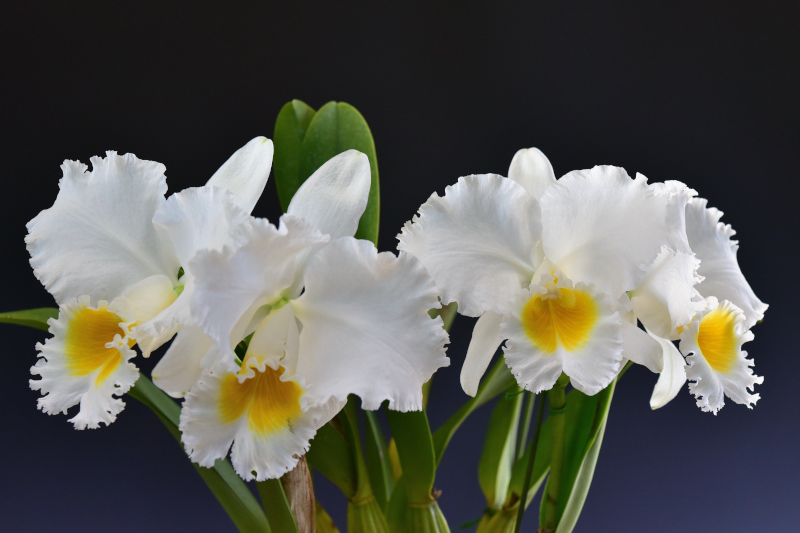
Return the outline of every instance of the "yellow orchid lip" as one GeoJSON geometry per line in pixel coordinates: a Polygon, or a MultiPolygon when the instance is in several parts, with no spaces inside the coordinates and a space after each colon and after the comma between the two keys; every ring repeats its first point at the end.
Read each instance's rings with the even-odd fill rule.
{"type": "Polygon", "coordinates": [[[534,295],[523,307],[521,316],[523,328],[527,336],[534,345],[545,353],[553,353],[561,346],[568,351],[575,351],[585,346],[600,316],[600,310],[598,304],[590,294],[584,291],[566,288],[557,288],[545,295],[534,295]]]}
{"type": "MultiPolygon", "coordinates": [[[[95,380],[95,385],[99,386],[116,370],[123,360],[121,353],[116,347],[106,348],[107,343],[112,342],[117,334],[124,339],[127,333],[120,325],[124,320],[101,304],[96,310],[85,306],[74,313],[69,323],[64,342],[64,352],[66,360],[66,366],[72,376],[85,376],[100,370],[95,380]]],[[[129,345],[133,345],[136,341],[130,340],[129,345]]]]}
{"type": "Polygon", "coordinates": [[[700,322],[697,337],[697,344],[704,358],[715,371],[726,374],[730,371],[737,359],[738,352],[737,337],[735,330],[736,316],[730,309],[721,307],[705,315],[700,322]]]}

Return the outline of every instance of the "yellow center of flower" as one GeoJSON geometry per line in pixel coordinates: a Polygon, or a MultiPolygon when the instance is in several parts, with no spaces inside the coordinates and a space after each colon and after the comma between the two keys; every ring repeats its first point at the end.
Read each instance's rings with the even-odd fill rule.
{"type": "MultiPolygon", "coordinates": [[[[255,376],[240,383],[236,375],[228,375],[223,379],[218,400],[218,412],[223,423],[233,423],[246,414],[250,430],[261,435],[278,432],[286,428],[301,414],[300,399],[304,390],[293,381],[283,382],[278,378],[285,372],[281,366],[276,371],[267,366],[263,372],[254,367],[255,376]]],[[[247,366],[247,359],[242,368],[247,366]]]]}
{"type": "Polygon", "coordinates": [[[703,356],[712,368],[718,372],[725,373],[730,371],[737,358],[737,338],[734,330],[735,322],[735,315],[728,310],[720,308],[706,314],[701,320],[697,337],[697,343],[703,356]]]}
{"type": "Polygon", "coordinates": [[[113,341],[115,335],[125,336],[125,332],[119,325],[123,320],[117,315],[104,308],[97,309],[83,308],[73,314],[65,336],[65,350],[66,366],[72,376],[84,376],[100,370],[94,382],[98,386],[113,373],[122,361],[122,356],[118,349],[104,346],[109,342],[113,341]]]}
{"type": "Polygon", "coordinates": [[[561,346],[568,351],[578,350],[584,346],[590,337],[592,331],[600,316],[599,306],[591,295],[583,291],[564,288],[557,288],[545,295],[535,295],[524,306],[522,312],[522,322],[524,331],[534,346],[546,353],[553,353],[561,346]]]}

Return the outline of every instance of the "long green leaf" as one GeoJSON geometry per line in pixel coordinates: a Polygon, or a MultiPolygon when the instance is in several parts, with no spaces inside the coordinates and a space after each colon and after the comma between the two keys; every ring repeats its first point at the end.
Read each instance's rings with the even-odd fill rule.
{"type": "Polygon", "coordinates": [[[379,179],[375,145],[371,132],[364,117],[352,106],[346,103],[329,102],[317,111],[309,125],[302,143],[299,171],[301,183],[329,159],[349,149],[355,149],[367,155],[370,163],[371,175],[371,185],[367,206],[360,220],[356,238],[369,240],[377,244],[379,221],[379,179]]]}
{"type": "Polygon", "coordinates": [[[498,395],[504,392],[517,382],[505,364],[504,360],[501,356],[482,381],[475,397],[469,400],[441,426],[436,430],[433,436],[436,464],[440,462],[446,448],[456,431],[468,416],[478,408],[498,395]]]}
{"type": "Polygon", "coordinates": [[[277,532],[297,533],[297,525],[291,511],[290,505],[280,479],[268,479],[263,481],[257,482],[257,488],[264,507],[267,511],[267,516],[271,529],[277,532]]]}
{"type": "MultiPolygon", "coordinates": [[[[227,460],[221,459],[216,461],[213,468],[199,467],[196,463],[192,464],[240,531],[244,533],[270,533],[270,527],[260,505],[243,481],[235,472],[227,460]]],[[[147,377],[140,375],[135,386],[127,393],[150,408],[158,417],[177,441],[181,443],[181,435],[179,429],[180,407],[169,397],[152,383],[147,377]]]]}
{"type": "Polygon", "coordinates": [[[403,413],[395,411],[387,410],[387,415],[396,444],[402,469],[404,482],[409,504],[414,505],[425,505],[434,500],[432,494],[436,468],[436,463],[432,438],[428,421],[425,411],[411,411],[403,413]]]}
{"type": "Polygon", "coordinates": [[[49,327],[47,320],[51,318],[57,318],[59,313],[58,308],[38,308],[33,309],[0,313],[0,323],[6,323],[29,327],[45,331],[49,331],[49,327]]]}
{"type": "Polygon", "coordinates": [[[485,442],[479,464],[478,472],[479,484],[491,509],[500,510],[506,501],[507,493],[512,474],[512,467],[515,461],[516,442],[523,395],[516,395],[508,398],[501,398],[495,407],[491,416],[485,442]]]}
{"type": "MultiPolygon", "coordinates": [[[[541,428],[532,472],[531,481],[525,506],[529,505],[544,480],[549,468],[551,452],[551,438],[552,427],[549,419],[543,423],[541,428]]],[[[507,503],[519,499],[523,491],[525,472],[533,446],[533,441],[526,446],[524,454],[517,460],[513,468],[512,476],[509,486],[507,503]]]]}
{"type": "Polygon", "coordinates": [[[316,112],[309,106],[303,102],[295,99],[283,106],[276,120],[273,140],[275,151],[274,150],[273,166],[276,186],[282,209],[285,213],[292,198],[300,186],[308,176],[301,178],[300,167],[302,144],[309,126],[316,112]]]}
{"type": "Polygon", "coordinates": [[[366,462],[371,485],[377,501],[381,509],[385,509],[392,491],[394,482],[387,446],[374,411],[364,411],[367,423],[365,444],[366,462]]]}
{"type": "Polygon", "coordinates": [[[333,422],[330,422],[318,430],[306,455],[309,464],[336,485],[348,499],[352,499],[357,491],[356,466],[352,450],[346,438],[333,426],[333,422]]]}

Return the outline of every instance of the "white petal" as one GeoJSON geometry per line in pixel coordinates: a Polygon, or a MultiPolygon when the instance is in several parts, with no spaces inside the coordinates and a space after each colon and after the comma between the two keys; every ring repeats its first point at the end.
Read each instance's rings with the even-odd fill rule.
{"type": "Polygon", "coordinates": [[[40,358],[31,370],[31,374],[41,376],[39,380],[30,380],[30,389],[42,391],[43,396],[38,401],[38,407],[48,414],[65,413],[72,406],[80,403],[80,412],[71,420],[76,429],[97,428],[102,423],[107,425],[113,422],[126,404],[116,396],[124,394],[132,387],[139,375],[138,369],[129,361],[137,354],[128,347],[128,328],[134,318],[115,302],[110,306],[102,300],[93,309],[89,297],[85,295],[61,305],[58,319],[49,319],[51,337],[43,344],[37,344],[40,358]]]}
{"type": "Polygon", "coordinates": [[[229,190],[233,195],[236,204],[247,213],[251,213],[261,195],[268,180],[272,162],[274,149],[272,141],[264,137],[256,137],[234,153],[217,171],[208,181],[207,185],[219,187],[229,190]]]}
{"type": "Polygon", "coordinates": [[[162,358],[152,371],[152,378],[154,383],[165,392],[176,398],[182,397],[189,391],[200,376],[202,371],[201,361],[212,348],[214,342],[197,327],[190,324],[185,326],[180,330],[162,358]]]}
{"type": "Polygon", "coordinates": [[[474,328],[461,373],[461,385],[466,394],[474,397],[477,393],[480,381],[503,339],[500,332],[500,323],[502,319],[502,315],[487,310],[478,320],[474,328]]]}
{"type": "Polygon", "coordinates": [[[664,363],[663,369],[654,388],[650,401],[650,405],[652,409],[657,409],[662,407],[674,399],[687,380],[684,359],[672,341],[657,336],[648,332],[661,346],[664,363]]]}
{"type": "Polygon", "coordinates": [[[171,305],[178,297],[173,288],[173,284],[169,278],[163,275],[155,275],[137,282],[124,291],[118,299],[119,304],[124,306],[135,318],[137,325],[149,321],[171,305]]]}
{"type": "Polygon", "coordinates": [[[317,229],[301,219],[284,214],[279,230],[263,219],[252,219],[240,227],[239,244],[232,248],[227,246],[221,251],[201,251],[190,263],[190,267],[195,276],[195,290],[191,306],[192,319],[213,339],[222,353],[234,358],[233,349],[244,336],[259,308],[279,301],[294,278],[297,255],[308,247],[323,243],[327,240],[317,229]]]}
{"type": "Polygon", "coordinates": [[[283,359],[286,348],[287,339],[289,334],[290,325],[296,321],[291,305],[285,305],[279,309],[271,311],[267,317],[262,320],[254,332],[247,351],[247,357],[255,356],[265,361],[272,367],[277,367],[278,363],[283,359]]]}
{"type": "Polygon", "coordinates": [[[746,319],[744,313],[732,303],[727,301],[720,302],[710,296],[708,310],[697,317],[681,334],[680,351],[686,355],[686,374],[690,383],[689,388],[697,399],[697,405],[704,411],[716,413],[724,404],[723,394],[737,403],[747,405],[750,409],[760,398],[760,394],[750,394],[754,385],[763,383],[763,377],[755,376],[752,371],[753,361],[746,358],[748,352],[741,350],[742,345],[755,337],[745,326],[746,319]]]}
{"type": "Polygon", "coordinates": [[[440,318],[431,319],[426,310],[440,307],[435,285],[416,259],[406,254],[397,257],[387,252],[379,253],[370,242],[346,237],[334,241],[321,249],[311,260],[305,272],[305,292],[297,300],[290,302],[301,325],[298,362],[296,372],[307,384],[309,392],[322,402],[331,397],[344,401],[350,393],[360,395],[364,409],[377,409],[384,400],[389,400],[389,408],[398,411],[418,410],[422,409],[422,386],[438,368],[448,366],[444,345],[448,339],[440,318]]]}
{"type": "Polygon", "coordinates": [[[623,342],[623,357],[648,368],[651,372],[658,373],[662,372],[664,364],[661,345],[652,338],[644,331],[640,329],[634,324],[623,318],[621,321],[621,330],[623,342]]]}
{"type": "Polygon", "coordinates": [[[368,157],[363,153],[350,149],[332,158],[318,169],[302,184],[293,197],[287,210],[287,214],[301,217],[315,225],[324,234],[328,234],[332,240],[341,237],[355,235],[359,221],[366,207],[371,183],[371,175],[368,157]]]}
{"type": "Polygon", "coordinates": [[[555,175],[551,164],[547,157],[537,148],[520,149],[514,156],[510,165],[508,173],[508,178],[518,183],[524,187],[527,192],[539,200],[549,186],[556,182],[555,175]]]}
{"type": "Polygon", "coordinates": [[[166,189],[165,167],[159,163],[137,159],[132,153],[121,156],[110,150],[105,158],[92,157],[93,171],[86,172],[87,166],[75,161],[64,161],[59,194],[53,206],[43,211],[28,223],[28,234],[25,239],[35,274],[59,303],[86,294],[90,295],[93,301],[115,299],[130,285],[152,275],[163,274],[175,282],[179,265],[160,240],[152,224],[153,214],[163,202],[166,189]]]}
{"type": "Polygon", "coordinates": [[[422,262],[440,289],[443,303],[458,302],[460,314],[478,317],[488,310],[502,313],[515,298],[518,291],[528,285],[535,270],[534,254],[542,232],[540,209],[537,201],[515,182],[497,175],[474,175],[460,178],[456,184],[446,188],[444,198],[435,193],[421,207],[412,222],[407,222],[398,238],[398,248],[415,256],[422,262]]]}
{"type": "Polygon", "coordinates": [[[620,167],[598,166],[590,170],[573,171],[561,178],[545,192],[541,200],[543,228],[542,238],[545,255],[573,280],[595,284],[601,291],[616,299],[622,292],[636,288],[644,277],[643,266],[652,262],[663,245],[669,244],[674,238],[673,231],[667,224],[667,197],[657,195],[647,186],[646,179],[640,176],[633,180],[620,167]]]}
{"type": "Polygon", "coordinates": [[[768,306],[759,300],[746,280],[739,267],[737,259],[738,242],[730,239],[735,233],[731,226],[718,222],[724,213],[714,208],[707,208],[707,199],[693,199],[686,208],[686,221],[689,244],[701,262],[698,272],[705,279],[694,288],[705,297],[715,296],[718,300],[728,300],[745,312],[745,327],[749,329],[758,321],[762,319],[768,306]]]}
{"type": "Polygon", "coordinates": [[[137,344],[145,357],[149,357],[151,353],[173,337],[184,325],[192,325],[190,307],[194,291],[194,284],[192,276],[186,275],[180,280],[185,282],[182,292],[171,304],[151,319],[133,328],[133,334],[137,340],[137,344]]]}
{"type": "MultiPolygon", "coordinates": [[[[506,338],[505,359],[520,386],[535,393],[552,388],[562,371],[570,377],[573,386],[588,395],[593,395],[608,386],[619,371],[623,348],[622,320],[616,308],[616,303],[592,286],[579,283],[572,289],[572,283],[560,274],[555,282],[553,276],[542,276],[543,284],[531,285],[530,289],[521,291],[512,313],[504,315],[501,325],[502,336],[506,338]],[[530,335],[546,335],[536,322],[528,319],[525,306],[536,299],[565,297],[571,293],[561,289],[580,294],[592,308],[592,312],[583,314],[580,323],[588,316],[593,317],[578,328],[569,327],[575,323],[553,328],[559,333],[546,336],[551,345],[545,346],[541,339],[534,340],[530,335]],[[577,335],[578,339],[567,339],[575,343],[568,347],[560,334],[570,335],[582,329],[582,333],[577,335]]],[[[554,320],[572,320],[569,311],[563,312],[550,317],[554,320]]]]}
{"type": "Polygon", "coordinates": [[[700,262],[694,255],[681,252],[673,252],[665,246],[651,265],[647,267],[648,272],[641,284],[632,292],[630,298],[637,316],[646,328],[661,337],[673,340],[679,338],[678,328],[689,324],[697,313],[704,309],[705,305],[693,287],[703,279],[697,273],[700,262]]]}
{"type": "Polygon", "coordinates": [[[697,195],[697,191],[688,187],[684,183],[673,180],[669,180],[662,183],[657,182],[650,184],[650,188],[654,191],[656,195],[666,198],[667,202],[667,224],[672,230],[669,245],[673,251],[691,254],[692,252],[687,239],[686,230],[685,212],[687,204],[697,195]]]}

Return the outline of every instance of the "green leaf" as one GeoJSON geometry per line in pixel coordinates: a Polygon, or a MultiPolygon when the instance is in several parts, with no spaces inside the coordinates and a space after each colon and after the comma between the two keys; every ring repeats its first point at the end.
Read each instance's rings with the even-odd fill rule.
{"type": "Polygon", "coordinates": [[[507,390],[517,382],[505,364],[502,355],[481,382],[476,396],[468,401],[441,426],[437,429],[433,435],[436,465],[440,462],[446,448],[456,431],[468,416],[479,407],[507,390]]]}
{"type": "Polygon", "coordinates": [[[342,410],[340,418],[344,429],[344,435],[348,443],[354,460],[356,477],[356,482],[357,490],[355,495],[352,499],[361,502],[369,500],[374,498],[367,467],[362,449],[360,429],[358,419],[358,410],[356,406],[356,396],[350,394],[347,403],[342,410]]]}
{"type": "Polygon", "coordinates": [[[300,184],[304,181],[323,164],[333,157],[352,148],[366,154],[370,162],[371,176],[371,185],[367,206],[360,220],[356,238],[369,240],[377,244],[379,221],[379,177],[374,140],[365,119],[354,107],[346,103],[329,102],[317,111],[309,125],[302,143],[299,168],[300,184]]]}
{"type": "MultiPolygon", "coordinates": [[[[542,425],[540,432],[532,473],[530,485],[525,506],[527,508],[543,482],[549,469],[551,453],[552,427],[548,418],[542,425]]],[[[533,441],[526,446],[524,454],[518,459],[514,465],[511,479],[509,486],[507,503],[520,498],[522,493],[526,469],[533,446],[533,441]]],[[[543,401],[540,397],[537,401],[543,401]]]]}
{"type": "Polygon", "coordinates": [[[316,525],[317,533],[340,533],[333,520],[327,512],[319,502],[320,501],[315,501],[316,521],[316,525]]]}
{"type": "Polygon", "coordinates": [[[357,489],[356,466],[352,450],[346,438],[334,426],[332,421],[318,430],[306,455],[309,464],[336,485],[349,500],[356,496],[357,489]]]}
{"type": "Polygon", "coordinates": [[[308,176],[301,178],[300,171],[300,165],[302,144],[309,126],[315,114],[315,110],[300,100],[293,100],[283,106],[276,120],[273,139],[274,149],[273,167],[277,190],[282,209],[285,213],[292,198],[300,186],[308,176]]]}
{"type": "Polygon", "coordinates": [[[48,319],[58,317],[59,311],[57,308],[38,308],[33,309],[0,313],[0,323],[6,323],[29,327],[45,331],[49,331],[48,319]]]}
{"type": "Polygon", "coordinates": [[[370,411],[364,411],[367,423],[365,444],[366,460],[371,485],[377,501],[381,509],[385,509],[392,491],[394,482],[392,472],[392,468],[389,457],[388,448],[374,412],[370,411]]]}
{"type": "Polygon", "coordinates": [[[411,411],[403,413],[397,411],[387,410],[387,415],[396,444],[403,474],[408,501],[410,505],[426,505],[434,500],[432,494],[436,468],[436,463],[432,438],[428,421],[425,411],[411,411]]]}
{"type": "MultiPolygon", "coordinates": [[[[221,459],[216,461],[213,468],[200,467],[195,463],[191,463],[240,531],[244,533],[262,533],[271,531],[265,515],[258,502],[243,481],[235,472],[227,460],[221,459]]],[[[180,407],[172,399],[159,389],[145,375],[140,375],[135,386],[127,393],[150,408],[164,424],[180,445],[181,435],[179,429],[180,407]]]]}
{"type": "Polygon", "coordinates": [[[297,533],[297,526],[280,479],[268,479],[256,483],[264,508],[267,512],[268,521],[272,530],[283,533],[297,533]]]}
{"type": "Polygon", "coordinates": [[[506,501],[508,489],[512,474],[512,470],[515,460],[516,442],[523,396],[519,395],[509,398],[501,398],[498,402],[493,411],[479,464],[478,472],[479,484],[491,509],[500,510],[506,501]]]}

